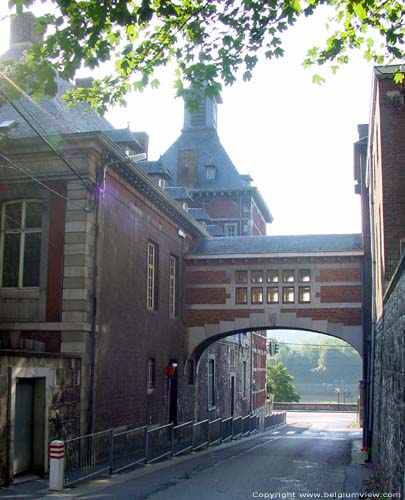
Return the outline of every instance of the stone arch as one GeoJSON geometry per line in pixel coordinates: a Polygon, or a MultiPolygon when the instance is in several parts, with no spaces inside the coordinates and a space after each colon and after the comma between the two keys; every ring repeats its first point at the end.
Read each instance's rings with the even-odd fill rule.
{"type": "Polygon", "coordinates": [[[229,336],[252,331],[279,329],[290,329],[308,331],[328,335],[344,341],[350,344],[363,358],[362,333],[362,325],[348,326],[340,323],[336,323],[325,320],[318,320],[308,317],[297,317],[297,313],[284,313],[276,314],[268,312],[251,314],[248,318],[235,318],[229,321],[222,321],[218,323],[195,327],[189,327],[186,334],[187,344],[187,360],[193,359],[197,368],[200,359],[204,351],[212,344],[217,341],[229,336]]]}

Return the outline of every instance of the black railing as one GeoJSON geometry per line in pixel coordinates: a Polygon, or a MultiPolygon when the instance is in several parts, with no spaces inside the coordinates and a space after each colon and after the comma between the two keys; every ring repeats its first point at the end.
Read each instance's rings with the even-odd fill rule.
{"type": "MultiPolygon", "coordinates": [[[[206,420],[194,423],[190,421],[176,426],[172,424],[152,428],[140,427],[116,434],[109,430],[83,436],[65,441],[65,454],[64,485],[67,486],[88,478],[105,473],[111,474],[141,463],[151,463],[169,456],[175,456],[185,452],[246,437],[260,431],[260,420],[258,415],[248,415],[244,417],[230,417],[226,419],[206,420]]],[[[264,415],[264,430],[268,430],[286,422],[286,416],[285,412],[264,415]]]]}

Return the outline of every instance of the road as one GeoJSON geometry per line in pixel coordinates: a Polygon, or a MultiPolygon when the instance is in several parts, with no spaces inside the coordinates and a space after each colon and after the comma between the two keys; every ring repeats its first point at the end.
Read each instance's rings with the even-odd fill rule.
{"type": "Polygon", "coordinates": [[[360,437],[360,430],[353,427],[356,418],[355,414],[343,413],[314,413],[290,412],[287,417],[287,426],[227,445],[212,448],[206,451],[195,453],[181,459],[172,459],[144,468],[138,476],[114,485],[75,497],[90,500],[96,499],[109,500],[248,500],[254,498],[305,498],[312,498],[307,494],[320,493],[315,498],[339,498],[338,493],[353,493],[349,470],[350,466],[352,440],[360,437]]]}

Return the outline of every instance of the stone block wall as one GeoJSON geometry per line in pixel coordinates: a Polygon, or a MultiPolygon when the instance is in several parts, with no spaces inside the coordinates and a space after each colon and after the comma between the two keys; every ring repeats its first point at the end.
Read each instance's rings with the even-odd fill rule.
{"type": "Polygon", "coordinates": [[[382,491],[388,493],[400,493],[400,499],[405,497],[405,400],[405,258],[403,254],[402,263],[398,268],[391,286],[386,294],[383,313],[376,327],[374,390],[373,458],[381,466],[382,484],[382,491]]]}
{"type": "MultiPolygon", "coordinates": [[[[0,485],[12,482],[14,477],[12,469],[14,450],[14,444],[13,437],[17,431],[13,419],[14,411],[12,394],[16,392],[15,385],[19,377],[28,378],[40,378],[45,377],[46,388],[44,425],[46,430],[44,447],[47,451],[49,442],[55,439],[66,439],[80,436],[80,382],[81,362],[78,357],[63,355],[53,355],[45,353],[37,353],[7,350],[2,350],[0,356],[0,485]]],[[[43,471],[47,471],[48,457],[44,456],[43,471]]]]}

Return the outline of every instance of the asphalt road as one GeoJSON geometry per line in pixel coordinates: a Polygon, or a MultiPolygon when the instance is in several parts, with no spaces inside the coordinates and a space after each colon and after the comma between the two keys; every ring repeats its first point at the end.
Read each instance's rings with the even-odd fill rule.
{"type": "Polygon", "coordinates": [[[355,420],[355,414],[341,413],[292,413],[288,413],[287,426],[229,445],[214,447],[209,450],[195,453],[184,459],[173,459],[144,468],[135,478],[127,473],[128,480],[81,494],[77,490],[75,497],[84,499],[121,500],[248,500],[255,498],[342,498],[337,494],[352,493],[353,483],[348,480],[351,457],[352,440],[360,437],[360,431],[353,427],[355,420]]]}

